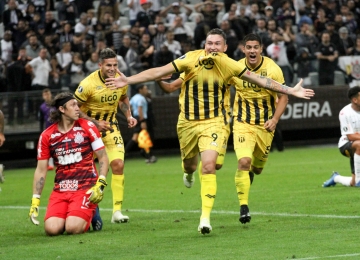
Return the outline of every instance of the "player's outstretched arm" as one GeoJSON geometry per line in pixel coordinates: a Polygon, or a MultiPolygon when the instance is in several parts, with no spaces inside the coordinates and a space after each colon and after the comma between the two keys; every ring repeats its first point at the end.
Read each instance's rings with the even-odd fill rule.
{"type": "Polygon", "coordinates": [[[306,89],[302,87],[302,83],[303,81],[301,78],[300,80],[295,87],[289,87],[267,77],[262,76],[249,71],[245,71],[241,77],[241,78],[250,82],[256,84],[261,87],[277,92],[298,97],[298,98],[309,99],[315,95],[314,91],[311,89],[306,89]]]}
{"type": "Polygon", "coordinates": [[[171,93],[177,90],[177,89],[181,88],[183,81],[181,78],[176,79],[175,81],[171,82],[162,81],[163,79],[164,78],[155,81],[159,84],[159,85],[162,90],[167,93],[171,93]]]}
{"type": "Polygon", "coordinates": [[[130,85],[142,83],[155,80],[162,77],[175,72],[174,66],[170,63],[166,65],[161,67],[152,68],[144,71],[132,76],[128,77],[127,77],[122,73],[119,71],[117,72],[121,75],[120,76],[115,78],[107,78],[105,83],[109,88],[113,90],[119,88],[121,88],[127,85],[130,85]]]}

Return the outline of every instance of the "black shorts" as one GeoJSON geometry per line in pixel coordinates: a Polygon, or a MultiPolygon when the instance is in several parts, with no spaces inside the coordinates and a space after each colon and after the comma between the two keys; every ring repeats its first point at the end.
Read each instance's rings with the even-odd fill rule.
{"type": "Polygon", "coordinates": [[[350,160],[351,173],[354,173],[354,153],[352,147],[352,142],[350,141],[348,142],[339,148],[340,153],[345,156],[351,159],[350,160]]]}

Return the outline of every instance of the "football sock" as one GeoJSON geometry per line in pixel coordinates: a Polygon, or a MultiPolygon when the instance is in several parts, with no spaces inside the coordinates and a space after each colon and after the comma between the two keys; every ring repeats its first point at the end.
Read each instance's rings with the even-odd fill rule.
{"type": "Polygon", "coordinates": [[[253,183],[253,178],[254,180],[255,173],[251,171],[249,171],[250,185],[253,183]]]}
{"type": "Polygon", "coordinates": [[[113,198],[113,213],[116,211],[121,211],[122,204],[123,200],[124,188],[124,174],[120,175],[118,175],[112,174],[111,186],[113,198]]]}
{"type": "Polygon", "coordinates": [[[249,171],[245,171],[237,170],[235,176],[235,183],[238,196],[239,204],[240,205],[248,205],[248,200],[250,188],[250,180],[249,171]]]}
{"type": "Polygon", "coordinates": [[[201,180],[201,191],[202,207],[202,211],[201,218],[210,218],[210,214],[213,207],[217,189],[216,176],[215,174],[203,174],[201,180]]]}
{"type": "Polygon", "coordinates": [[[357,184],[360,180],[360,155],[359,155],[355,153],[354,156],[354,163],[355,179],[355,184],[357,184]]]}
{"type": "Polygon", "coordinates": [[[335,183],[337,183],[341,184],[345,186],[350,186],[350,184],[352,177],[343,176],[339,175],[336,175],[334,179],[335,183]]]}

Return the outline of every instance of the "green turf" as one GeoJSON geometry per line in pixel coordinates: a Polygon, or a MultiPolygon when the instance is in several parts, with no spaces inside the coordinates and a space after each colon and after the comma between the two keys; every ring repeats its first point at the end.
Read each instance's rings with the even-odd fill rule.
{"type": "MultiPolygon", "coordinates": [[[[339,185],[326,189],[321,187],[322,182],[329,178],[334,169],[345,175],[350,175],[349,160],[342,156],[336,146],[315,148],[309,147],[288,149],[283,152],[272,152],[262,175],[256,176],[250,192],[250,202],[249,206],[252,217],[250,224],[242,225],[238,220],[238,203],[234,185],[234,176],[237,164],[234,152],[228,152],[223,168],[217,173],[218,191],[211,219],[213,230],[209,235],[203,236],[197,232],[201,204],[199,195],[200,185],[197,177],[194,186],[190,189],[183,187],[181,165],[179,156],[160,157],[156,164],[146,165],[142,159],[127,159],[125,168],[126,180],[123,213],[129,215],[131,221],[126,224],[110,224],[111,214],[111,185],[106,188],[105,197],[100,206],[104,226],[102,232],[90,232],[82,235],[70,236],[46,237],[43,230],[43,220],[39,227],[32,225],[27,217],[32,193],[32,182],[34,169],[5,170],[6,182],[0,185],[0,259],[255,259],[360,259],[360,250],[357,244],[360,218],[358,202],[359,189],[339,185]]],[[[52,187],[54,172],[49,172],[44,192],[41,199],[40,220],[44,215],[48,196],[52,187]]]]}

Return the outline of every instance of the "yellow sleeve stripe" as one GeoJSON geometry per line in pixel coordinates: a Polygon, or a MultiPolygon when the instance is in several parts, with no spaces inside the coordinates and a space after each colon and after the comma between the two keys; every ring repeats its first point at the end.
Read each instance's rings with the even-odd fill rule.
{"type": "Polygon", "coordinates": [[[173,60],[172,63],[172,64],[175,69],[176,72],[180,72],[179,71],[175,63],[174,62],[173,60]]]}

